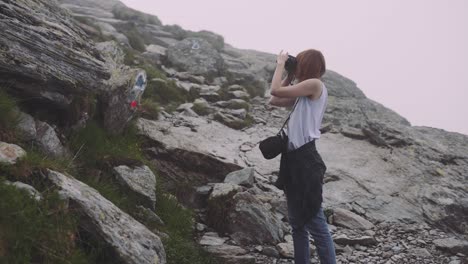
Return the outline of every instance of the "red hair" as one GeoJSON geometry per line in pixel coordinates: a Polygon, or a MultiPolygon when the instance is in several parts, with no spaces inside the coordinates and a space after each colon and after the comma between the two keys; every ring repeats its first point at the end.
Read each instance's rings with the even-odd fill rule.
{"type": "Polygon", "coordinates": [[[322,77],[326,70],[326,66],[325,61],[323,54],[319,51],[314,49],[311,49],[300,52],[296,57],[297,59],[297,67],[295,71],[295,77],[300,81],[312,78],[318,78],[322,77]]]}

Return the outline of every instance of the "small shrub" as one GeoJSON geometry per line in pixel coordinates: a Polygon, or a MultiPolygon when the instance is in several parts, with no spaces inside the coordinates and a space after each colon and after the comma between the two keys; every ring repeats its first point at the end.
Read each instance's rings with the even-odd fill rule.
{"type": "Polygon", "coordinates": [[[202,116],[210,114],[210,109],[205,105],[201,103],[194,103],[192,110],[198,114],[198,115],[202,115],[202,116]]]}
{"type": "Polygon", "coordinates": [[[133,66],[135,65],[136,55],[137,57],[137,52],[134,50],[130,48],[124,48],[124,53],[125,55],[124,60],[124,64],[129,66],[133,66]]]}
{"type": "Polygon", "coordinates": [[[147,64],[146,64],[142,67],[146,72],[148,80],[154,79],[155,78],[159,78],[165,80],[167,80],[166,76],[163,72],[151,65],[147,64]]]}
{"type": "Polygon", "coordinates": [[[141,105],[141,109],[143,117],[148,117],[151,119],[157,120],[158,118],[159,110],[160,112],[158,103],[155,102],[149,99],[144,99],[141,105]]]}
{"type": "Polygon", "coordinates": [[[183,103],[189,100],[189,93],[185,90],[178,87],[174,81],[170,80],[164,84],[160,83],[157,84],[149,79],[144,95],[143,93],[143,98],[148,98],[163,105],[167,105],[171,103],[183,103]]]}

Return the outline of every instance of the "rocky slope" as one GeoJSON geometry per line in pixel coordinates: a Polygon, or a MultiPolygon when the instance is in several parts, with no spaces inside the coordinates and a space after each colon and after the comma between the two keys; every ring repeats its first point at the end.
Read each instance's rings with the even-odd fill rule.
{"type": "MultiPolygon", "coordinates": [[[[8,85],[8,92],[19,98],[34,97],[35,101],[19,104],[22,111],[19,128],[27,138],[27,142],[37,146],[42,152],[55,157],[72,157],[66,133],[86,126],[94,111],[108,130],[118,134],[135,114],[132,102],[142,96],[135,93],[139,76],[144,76],[144,83],[154,88],[155,93],[170,92],[170,86],[187,95],[185,102],[172,111],[167,104],[158,115],[136,119],[138,133],[144,141],[142,148],[144,157],[163,179],[159,184],[177,197],[178,201],[196,211],[195,240],[224,263],[292,263],[292,244],[284,194],[272,185],[278,174],[279,158],[267,161],[262,158],[257,145],[260,140],[275,133],[287,114],[287,110],[268,105],[265,95],[274,67],[274,55],[256,51],[237,49],[225,43],[221,36],[207,31],[193,32],[162,24],[157,17],[132,10],[115,0],[60,0],[61,8],[53,1],[14,1],[2,0],[0,8],[0,83],[8,85]],[[147,78],[142,68],[160,70],[160,77],[147,78]],[[66,115],[50,118],[58,110],[66,115]],[[89,42],[90,36],[98,39],[99,43],[89,42]]],[[[339,263],[466,263],[468,254],[468,136],[427,127],[413,127],[404,117],[365,96],[353,81],[329,69],[323,79],[329,91],[329,100],[318,148],[327,166],[324,205],[336,245],[339,263]]],[[[135,214],[122,211],[90,187],[68,175],[50,170],[39,173],[51,184],[58,187],[63,195],[82,215],[82,224],[110,246],[118,260],[127,263],[166,263],[166,253],[159,237],[165,234],[142,224],[135,214]]],[[[148,166],[120,159],[116,161],[103,161],[117,181],[138,198],[140,209],[158,222],[155,177],[148,166]]],[[[14,164],[26,153],[19,146],[0,143],[0,159],[2,163],[14,164]]]]}

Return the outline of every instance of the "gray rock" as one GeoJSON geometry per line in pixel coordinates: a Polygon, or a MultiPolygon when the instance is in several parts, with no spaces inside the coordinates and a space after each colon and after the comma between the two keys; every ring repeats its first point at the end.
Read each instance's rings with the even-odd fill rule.
{"type": "Polygon", "coordinates": [[[27,141],[35,139],[37,134],[36,128],[36,124],[34,118],[28,114],[21,112],[19,112],[19,119],[17,127],[21,133],[22,137],[27,141]]]}
{"type": "Polygon", "coordinates": [[[196,192],[200,194],[201,195],[209,195],[213,188],[214,187],[210,186],[206,185],[208,186],[201,186],[196,188],[196,192]]]}
{"type": "Polygon", "coordinates": [[[340,208],[335,208],[333,216],[334,224],[345,227],[351,229],[357,229],[364,230],[371,229],[375,226],[372,223],[358,215],[355,214],[347,210],[340,208]]]}
{"type": "Polygon", "coordinates": [[[454,254],[461,253],[467,255],[468,255],[468,241],[464,240],[460,240],[455,238],[446,238],[442,239],[437,239],[432,242],[436,245],[436,247],[442,250],[450,252],[454,254]]]}
{"type": "Polygon", "coordinates": [[[222,86],[228,82],[227,78],[223,76],[219,77],[217,77],[213,79],[212,84],[215,85],[222,86]]]}
{"type": "Polygon", "coordinates": [[[248,110],[250,107],[249,103],[242,99],[231,99],[227,101],[221,101],[216,103],[216,105],[218,105],[221,107],[225,107],[231,109],[243,109],[248,110]]]}
{"type": "Polygon", "coordinates": [[[230,183],[240,185],[242,185],[246,187],[252,187],[254,182],[254,169],[253,167],[249,167],[241,170],[232,172],[227,175],[224,181],[226,183],[230,183]]]}
{"type": "Polygon", "coordinates": [[[431,254],[427,249],[423,248],[412,248],[408,250],[408,254],[418,257],[425,258],[429,258],[433,256],[431,254]]]}
{"type": "Polygon", "coordinates": [[[117,29],[112,25],[106,22],[102,21],[97,21],[94,23],[99,29],[101,33],[105,36],[114,38],[120,44],[127,45],[125,46],[130,46],[130,43],[126,35],[123,34],[117,31],[117,29]]]}
{"type": "Polygon", "coordinates": [[[364,236],[353,238],[351,238],[346,235],[342,234],[343,235],[339,235],[333,238],[334,242],[339,244],[346,245],[363,245],[365,246],[376,245],[377,243],[376,239],[372,237],[368,236],[364,236]]]}
{"type": "Polygon", "coordinates": [[[213,254],[218,255],[225,255],[232,256],[239,255],[243,255],[248,253],[248,251],[238,246],[229,245],[225,244],[220,244],[222,245],[210,245],[207,247],[205,247],[205,250],[213,254]]]}
{"type": "Polygon", "coordinates": [[[11,165],[16,163],[18,159],[22,158],[26,155],[26,151],[20,147],[16,145],[3,142],[0,141],[0,163],[5,163],[11,165]]]}
{"type": "Polygon", "coordinates": [[[112,74],[110,79],[103,81],[106,88],[103,92],[99,94],[99,98],[102,102],[102,107],[104,123],[105,128],[112,133],[116,134],[121,132],[132,118],[136,110],[131,105],[132,101],[137,102],[137,105],[141,103],[141,98],[146,88],[147,80],[146,71],[139,69],[133,69],[123,65],[125,55],[120,46],[114,41],[100,42],[96,46],[103,56],[106,63],[106,67],[112,74]]]}
{"type": "Polygon", "coordinates": [[[285,226],[279,217],[271,212],[270,208],[259,200],[256,196],[246,192],[241,192],[233,196],[234,205],[228,216],[228,230],[233,234],[238,234],[233,237],[237,242],[244,245],[254,243],[275,245],[280,242],[284,234],[285,226]]]}
{"type": "Polygon", "coordinates": [[[76,204],[77,208],[87,220],[79,223],[86,226],[85,230],[91,230],[90,235],[98,235],[116,254],[116,261],[121,261],[124,263],[146,263],[150,264],[157,263],[163,264],[166,263],[166,256],[164,248],[160,238],[120,209],[100,195],[96,190],[70,176],[66,176],[60,173],[48,169],[46,177],[55,185],[61,189],[62,193],[76,204]]]}
{"type": "Polygon", "coordinates": [[[223,68],[223,59],[210,43],[205,40],[198,38],[188,38],[169,47],[167,51],[167,56],[172,65],[177,67],[192,74],[210,77],[217,76],[219,71],[223,68]]]}
{"type": "Polygon", "coordinates": [[[24,190],[29,193],[31,197],[37,201],[41,201],[42,200],[42,196],[35,188],[30,185],[17,181],[18,182],[13,182],[5,181],[5,184],[9,185],[14,186],[18,189],[24,190]]]}
{"type": "Polygon", "coordinates": [[[69,4],[67,5],[73,4],[77,6],[86,7],[95,9],[99,9],[105,11],[111,12],[114,8],[121,8],[125,7],[124,4],[118,1],[112,0],[101,0],[97,2],[93,0],[61,0],[60,2],[64,4],[69,4]]]}
{"type": "Polygon", "coordinates": [[[196,226],[197,231],[201,232],[205,230],[206,230],[207,226],[201,223],[197,223],[196,226]]]}
{"type": "Polygon", "coordinates": [[[361,129],[359,129],[351,127],[343,127],[341,130],[341,132],[344,136],[356,139],[364,139],[368,137],[363,133],[361,129]]]}
{"type": "Polygon", "coordinates": [[[226,113],[239,118],[241,119],[245,119],[247,115],[247,111],[244,109],[235,109],[231,110],[226,110],[225,113],[226,113]]]}
{"type": "Polygon", "coordinates": [[[281,243],[276,246],[280,255],[286,258],[294,258],[294,248],[292,243],[281,243]]]}
{"type": "Polygon", "coordinates": [[[327,70],[323,77],[323,80],[328,90],[330,96],[340,97],[347,98],[351,97],[352,98],[366,98],[363,92],[357,87],[355,82],[331,70],[327,70]]]}
{"type": "Polygon", "coordinates": [[[280,255],[278,251],[275,247],[271,246],[265,246],[261,251],[261,253],[267,256],[275,258],[279,258],[280,256],[280,255]]]}
{"type": "Polygon", "coordinates": [[[224,244],[224,242],[229,238],[222,237],[224,238],[219,237],[217,233],[210,232],[208,233],[207,233],[200,239],[199,244],[205,246],[219,246],[224,244]]]}
{"type": "MultiPolygon", "coordinates": [[[[179,41],[178,40],[171,37],[172,38],[164,37],[158,37],[153,39],[154,43],[155,43],[164,47],[169,48],[179,43],[179,41]]],[[[167,50],[166,53],[167,54],[168,54],[167,50]]]]}
{"type": "Polygon", "coordinates": [[[239,185],[231,183],[218,183],[216,184],[215,184],[211,193],[209,199],[214,199],[220,197],[226,196],[226,195],[234,193],[239,191],[242,189],[239,185]]]}
{"type": "Polygon", "coordinates": [[[228,87],[228,91],[241,91],[246,92],[245,88],[244,87],[240,85],[234,84],[235,85],[231,85],[228,87]]]}
{"type": "Polygon", "coordinates": [[[220,107],[221,107],[225,108],[228,104],[228,102],[226,101],[218,101],[213,104],[214,105],[220,107]]]}
{"type": "Polygon", "coordinates": [[[162,226],[165,225],[164,221],[153,211],[143,206],[139,205],[137,206],[138,212],[142,218],[151,222],[158,224],[162,226]]]}
{"type": "Polygon", "coordinates": [[[237,99],[250,100],[250,96],[247,92],[238,90],[233,90],[235,91],[230,91],[228,92],[229,96],[233,99],[237,99]]]}
{"type": "Polygon", "coordinates": [[[228,127],[235,129],[241,129],[245,127],[247,125],[246,124],[243,119],[233,116],[232,114],[220,112],[217,112],[214,117],[215,120],[227,126],[228,127]]]}
{"type": "Polygon", "coordinates": [[[67,98],[67,97],[61,94],[56,92],[46,91],[42,91],[38,94],[45,99],[47,99],[51,102],[56,105],[64,108],[69,107],[72,101],[71,98],[67,98]]]}
{"type": "Polygon", "coordinates": [[[125,58],[125,54],[119,44],[114,41],[107,41],[105,42],[101,42],[96,44],[96,49],[100,51],[104,58],[108,66],[113,69],[117,68],[122,64],[124,63],[125,58]]]}
{"type": "Polygon", "coordinates": [[[122,132],[135,113],[136,109],[131,106],[132,101],[136,101],[138,105],[146,88],[147,80],[146,72],[144,70],[136,69],[131,69],[125,66],[118,66],[112,73],[111,79],[105,82],[109,88],[109,89],[101,94],[100,99],[102,100],[104,127],[110,132],[116,134],[122,132]]]}
{"type": "Polygon", "coordinates": [[[153,173],[150,168],[145,165],[140,167],[129,168],[128,166],[122,165],[114,168],[114,172],[117,178],[122,184],[126,186],[132,191],[145,198],[148,205],[155,209],[156,197],[156,177],[153,173]]]}
{"type": "Polygon", "coordinates": [[[179,105],[176,110],[178,111],[182,111],[187,109],[191,109],[193,107],[194,103],[185,103],[180,105],[179,105]]]}
{"type": "MultiPolygon", "coordinates": [[[[237,143],[231,138],[238,138],[247,141],[249,137],[241,132],[226,127],[216,122],[207,123],[207,121],[201,118],[189,117],[183,117],[183,120],[188,121],[194,126],[196,126],[198,131],[195,137],[191,128],[184,126],[174,126],[174,121],[167,120],[161,121],[154,121],[143,119],[137,120],[137,126],[140,134],[148,138],[150,142],[155,142],[151,146],[146,148],[148,153],[153,157],[159,170],[162,175],[167,175],[167,179],[176,179],[173,183],[174,189],[177,182],[189,182],[194,186],[203,186],[210,182],[222,182],[228,173],[247,166],[238,156],[234,155],[239,151],[237,143]],[[174,170],[178,165],[183,163],[185,167],[184,174],[174,170]],[[158,158],[165,155],[164,159],[158,158]],[[224,135],[230,135],[228,138],[224,135]]],[[[170,185],[170,181],[166,184],[170,185]]]]}
{"type": "Polygon", "coordinates": [[[151,54],[165,55],[167,49],[161,46],[153,44],[151,44],[146,47],[146,52],[153,53],[151,54]]]}
{"type": "MultiPolygon", "coordinates": [[[[176,85],[176,86],[189,92],[198,88],[198,85],[190,82],[181,81],[177,79],[172,79],[175,81],[176,85]]],[[[197,94],[199,94],[198,92],[197,94]]]]}
{"type": "Polygon", "coordinates": [[[221,97],[220,96],[217,92],[211,91],[207,92],[202,92],[198,95],[201,97],[205,99],[210,102],[215,102],[219,101],[221,97]]]}
{"type": "Polygon", "coordinates": [[[187,72],[179,72],[176,74],[176,78],[193,83],[200,84],[204,84],[205,82],[205,77],[201,76],[195,76],[187,72]]]}
{"type": "Polygon", "coordinates": [[[199,116],[195,111],[190,108],[188,109],[184,109],[181,114],[181,115],[186,116],[193,117],[197,117],[199,116]]]}
{"type": "Polygon", "coordinates": [[[61,158],[71,155],[66,148],[65,148],[55,132],[55,129],[48,124],[44,122],[40,121],[36,121],[36,130],[37,132],[36,137],[36,141],[42,151],[46,154],[51,156],[55,158],[61,158]]]}
{"type": "Polygon", "coordinates": [[[245,50],[237,49],[228,44],[225,44],[222,54],[227,70],[234,80],[238,81],[241,83],[245,83],[258,85],[257,89],[260,91],[265,91],[268,87],[268,83],[264,80],[271,80],[274,70],[276,66],[275,61],[275,55],[263,52],[252,50],[245,50]]]}
{"type": "Polygon", "coordinates": [[[74,14],[78,14],[85,15],[90,17],[103,18],[113,18],[114,16],[112,12],[101,9],[92,8],[85,6],[76,5],[70,4],[62,4],[61,6],[68,9],[74,13],[74,14]]]}

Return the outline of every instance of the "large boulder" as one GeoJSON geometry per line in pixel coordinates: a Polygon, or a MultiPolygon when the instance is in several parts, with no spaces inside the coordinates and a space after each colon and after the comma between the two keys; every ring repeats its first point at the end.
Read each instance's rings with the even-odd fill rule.
{"type": "Polygon", "coordinates": [[[203,39],[199,38],[187,38],[168,48],[166,52],[169,62],[174,66],[184,71],[197,75],[201,75],[212,78],[218,75],[223,68],[223,60],[218,52],[210,43],[203,39]]]}
{"type": "Polygon", "coordinates": [[[115,133],[119,133],[125,128],[127,123],[131,120],[137,109],[138,104],[140,104],[142,95],[146,89],[147,79],[146,73],[144,70],[133,68],[123,65],[124,57],[124,53],[119,45],[113,41],[97,43],[96,47],[104,57],[106,66],[112,73],[111,78],[103,82],[107,88],[99,94],[102,106],[104,125],[108,131],[115,133]]]}
{"type": "Polygon", "coordinates": [[[38,97],[50,101],[47,95],[52,94],[65,99],[71,101],[75,95],[90,92],[96,92],[102,88],[103,80],[107,80],[110,76],[102,57],[89,40],[88,36],[77,26],[66,11],[59,7],[55,1],[38,0],[12,1],[0,1],[2,23],[0,23],[0,83],[9,84],[16,92],[32,97],[38,97]]]}
{"type": "Polygon", "coordinates": [[[161,239],[156,235],[102,196],[94,189],[70,176],[67,176],[56,171],[48,170],[44,176],[59,188],[62,196],[68,198],[71,202],[71,206],[76,206],[76,209],[82,214],[83,218],[80,224],[84,226],[84,230],[90,231],[90,235],[96,235],[108,244],[109,248],[114,251],[116,260],[124,263],[145,264],[143,263],[152,264],[156,263],[161,264],[166,263],[166,254],[161,239]]]}
{"type": "Polygon", "coordinates": [[[105,126],[109,131],[117,133],[123,130],[126,124],[131,118],[135,110],[131,105],[132,100],[138,100],[144,90],[146,82],[146,76],[144,71],[121,66],[124,56],[118,45],[114,42],[99,43],[96,47],[67,11],[63,9],[54,1],[27,1],[4,1],[0,2],[1,16],[3,21],[0,25],[0,45],[2,51],[0,57],[0,84],[7,84],[10,89],[17,96],[30,98],[39,104],[28,103],[28,107],[32,108],[37,105],[51,112],[60,111],[62,124],[72,126],[74,122],[78,122],[85,114],[80,112],[88,110],[80,104],[83,98],[91,98],[97,95],[101,101],[105,126]],[[138,84],[140,76],[143,76],[143,85],[138,84]],[[79,117],[70,123],[71,116],[79,117]],[[70,112],[68,116],[63,114],[70,112]]]}
{"type": "Polygon", "coordinates": [[[133,117],[141,100],[142,95],[146,88],[147,80],[146,71],[139,69],[134,69],[124,66],[122,66],[114,69],[111,80],[105,81],[109,88],[105,92],[101,93],[100,98],[102,102],[103,110],[103,115],[104,125],[107,130],[112,133],[120,133],[126,126],[133,117]]]}

